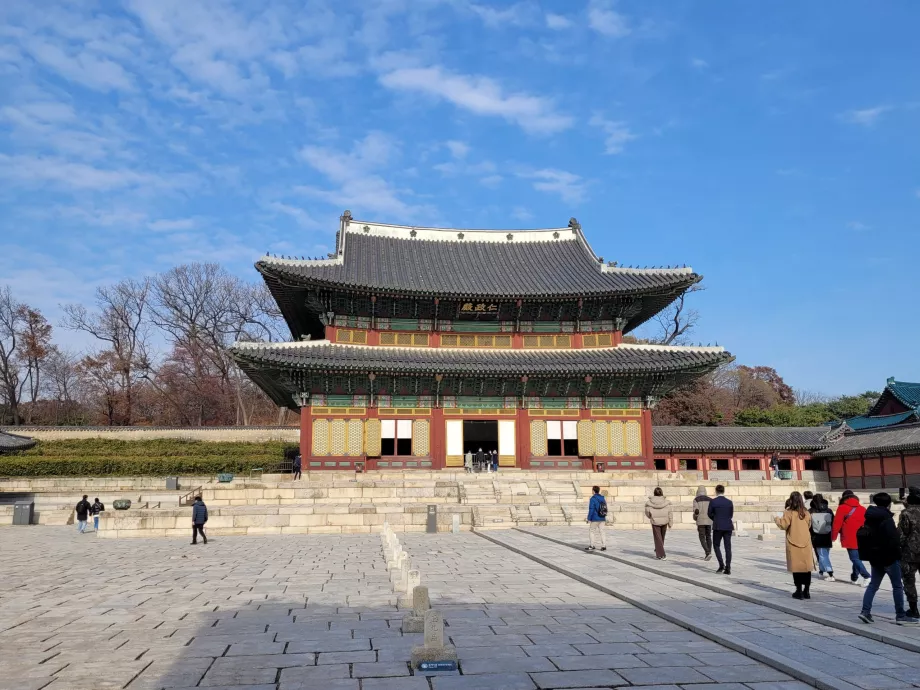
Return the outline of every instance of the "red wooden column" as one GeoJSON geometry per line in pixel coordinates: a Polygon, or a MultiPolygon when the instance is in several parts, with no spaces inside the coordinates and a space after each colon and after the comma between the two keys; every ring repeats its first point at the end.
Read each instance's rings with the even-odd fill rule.
{"type": "Polygon", "coordinates": [[[529,417],[527,409],[519,408],[516,412],[516,442],[517,466],[523,469],[530,469],[530,432],[529,417]]]}
{"type": "Polygon", "coordinates": [[[430,453],[432,461],[432,469],[446,469],[446,434],[445,419],[442,407],[435,407],[431,409],[430,422],[430,453]]]}
{"type": "Polygon", "coordinates": [[[307,461],[312,450],[312,420],[310,412],[310,407],[300,407],[300,452],[303,465],[307,467],[307,461]]]}
{"type": "Polygon", "coordinates": [[[642,410],[642,433],[643,455],[646,461],[651,463],[652,470],[654,467],[654,445],[652,425],[652,411],[646,408],[642,410]]]}

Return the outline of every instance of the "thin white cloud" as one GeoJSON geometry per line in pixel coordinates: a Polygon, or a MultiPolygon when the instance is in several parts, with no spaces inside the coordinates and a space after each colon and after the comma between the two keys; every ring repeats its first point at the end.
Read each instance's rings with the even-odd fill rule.
{"type": "Polygon", "coordinates": [[[488,5],[471,3],[468,7],[474,14],[478,16],[487,27],[498,28],[504,25],[524,26],[535,22],[540,9],[532,2],[520,2],[502,9],[497,9],[488,5]]]}
{"type": "Polygon", "coordinates": [[[847,222],[846,227],[851,230],[858,231],[863,231],[870,230],[871,226],[857,220],[847,222]]]}
{"type": "Polygon", "coordinates": [[[892,106],[880,105],[871,108],[851,110],[841,114],[840,117],[844,122],[869,127],[874,126],[882,115],[888,111],[892,110],[892,106]]]}
{"type": "Polygon", "coordinates": [[[103,92],[114,91],[128,91],[134,88],[133,78],[122,65],[88,49],[81,47],[71,47],[68,53],[60,45],[35,37],[26,40],[23,45],[23,50],[38,62],[69,80],[86,87],[103,92]]]}
{"type": "Polygon", "coordinates": [[[604,133],[605,139],[605,153],[612,155],[622,153],[625,145],[629,142],[638,138],[638,136],[632,132],[624,121],[615,121],[609,120],[595,113],[590,120],[591,125],[598,128],[604,133]]]}
{"type": "Polygon", "coordinates": [[[198,219],[189,217],[190,218],[166,219],[161,219],[148,223],[148,228],[156,232],[166,232],[185,231],[195,229],[200,224],[198,219]]]}
{"type": "Polygon", "coordinates": [[[169,176],[123,168],[103,168],[53,157],[19,155],[11,156],[0,153],[0,176],[8,180],[10,184],[41,187],[46,184],[74,191],[86,190],[109,191],[120,189],[142,187],[161,189],[181,186],[183,182],[182,178],[188,179],[188,175],[169,176]]]}
{"type": "Polygon", "coordinates": [[[524,93],[508,93],[495,81],[487,77],[452,73],[439,66],[424,68],[411,68],[399,69],[380,76],[380,83],[389,89],[422,93],[447,101],[457,107],[481,116],[496,116],[518,125],[527,132],[539,134],[555,133],[571,127],[573,123],[572,117],[556,112],[555,104],[549,99],[524,93]]]}
{"type": "Polygon", "coordinates": [[[690,60],[690,65],[696,69],[702,70],[709,67],[709,63],[705,60],[701,58],[695,57],[690,60]]]}
{"type": "Polygon", "coordinates": [[[549,168],[521,171],[517,173],[520,178],[531,180],[533,188],[539,191],[557,194],[564,202],[574,204],[582,202],[586,198],[587,186],[584,180],[578,175],[567,171],[549,168]]]}
{"type": "Polygon", "coordinates": [[[307,146],[300,150],[300,156],[305,162],[335,185],[334,189],[322,188],[312,185],[296,186],[295,191],[340,207],[359,209],[357,213],[380,213],[395,219],[414,219],[428,212],[425,206],[411,204],[402,198],[412,192],[395,188],[379,174],[380,169],[387,166],[397,147],[392,140],[381,132],[372,132],[362,140],[354,142],[350,153],[344,153],[340,150],[316,146],[307,146]]]}
{"type": "Polygon", "coordinates": [[[563,15],[551,13],[547,13],[545,16],[546,27],[552,30],[564,30],[572,27],[575,23],[570,19],[563,15]]]}
{"type": "Polygon", "coordinates": [[[462,159],[466,157],[470,150],[469,145],[461,141],[454,140],[450,140],[444,143],[453,157],[457,159],[462,159]]]}
{"type": "Polygon", "coordinates": [[[266,208],[272,212],[288,216],[293,219],[300,227],[305,228],[314,229],[320,227],[320,224],[306,212],[303,208],[275,201],[267,204],[266,208]]]}
{"type": "Polygon", "coordinates": [[[588,23],[593,30],[607,37],[616,39],[628,36],[632,30],[626,17],[612,8],[614,3],[609,0],[591,0],[588,9],[588,23]]]}

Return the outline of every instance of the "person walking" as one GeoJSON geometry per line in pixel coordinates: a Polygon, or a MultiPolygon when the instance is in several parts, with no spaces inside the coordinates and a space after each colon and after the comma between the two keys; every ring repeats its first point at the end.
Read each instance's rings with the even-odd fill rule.
{"type": "Polygon", "coordinates": [[[708,496],[705,487],[701,485],[697,488],[696,496],[693,502],[693,517],[697,527],[700,543],[704,551],[704,561],[711,561],[712,553],[712,521],[709,517],[708,512],[711,500],[708,496]]]}
{"type": "Polygon", "coordinates": [[[890,509],[891,497],[887,492],[879,492],[873,496],[874,505],[865,510],[865,527],[859,530],[858,540],[860,557],[871,564],[871,579],[864,595],[859,619],[868,625],[874,622],[871,611],[874,598],[885,575],[891,582],[897,625],[917,625],[920,620],[907,614],[904,603],[904,590],[900,563],[902,556],[900,537],[890,509]]]}
{"type": "Polygon", "coordinates": [[[293,471],[293,480],[296,481],[302,479],[302,457],[300,453],[297,453],[294,458],[292,467],[293,471]]]}
{"type": "Polygon", "coordinates": [[[94,527],[94,531],[98,532],[99,526],[99,521],[101,513],[105,511],[105,507],[103,503],[96,497],[91,507],[91,513],[93,517],[94,527]]]}
{"type": "Polygon", "coordinates": [[[466,473],[473,473],[473,456],[472,452],[468,450],[464,456],[464,466],[466,473]]]}
{"type": "Polygon", "coordinates": [[[655,487],[652,498],[649,498],[645,506],[645,515],[650,521],[652,529],[654,542],[656,559],[665,561],[666,557],[664,543],[667,529],[673,526],[673,512],[671,504],[663,495],[661,487],[655,487]]]}
{"type": "Polygon", "coordinates": [[[197,544],[197,537],[200,532],[204,544],[209,543],[204,531],[204,527],[208,519],[208,513],[207,508],[200,495],[195,498],[192,508],[192,520],[193,524],[192,545],[197,544]]]}
{"type": "Polygon", "coordinates": [[[839,535],[842,548],[846,549],[847,553],[852,565],[850,579],[855,584],[865,587],[869,582],[869,573],[860,559],[857,538],[857,532],[864,523],[866,510],[859,502],[852,490],[845,490],[842,495],[835,516],[831,536],[831,542],[836,541],[839,535]],[[861,576],[862,582],[858,582],[861,576]]]}
{"type": "Polygon", "coordinates": [[[905,502],[905,506],[900,515],[899,520],[900,543],[902,552],[901,564],[904,587],[908,605],[907,616],[914,618],[920,618],[920,611],[918,611],[918,596],[916,586],[916,579],[917,573],[920,568],[920,487],[910,487],[905,502]]]}
{"type": "Polygon", "coordinates": [[[588,513],[586,521],[589,525],[589,546],[584,550],[596,550],[596,543],[600,543],[602,551],[606,551],[605,525],[608,511],[606,500],[600,493],[600,486],[592,486],[593,493],[589,501],[588,513]]]}
{"type": "Polygon", "coordinates": [[[832,547],[831,533],[833,528],[834,514],[822,494],[818,493],[812,497],[811,504],[809,511],[812,517],[811,522],[811,541],[818,562],[819,576],[830,582],[835,582],[833,566],[830,559],[830,551],[832,547]]]}
{"type": "Polygon", "coordinates": [[[82,499],[76,504],[75,509],[78,533],[85,533],[87,525],[88,515],[90,512],[92,507],[88,500],[87,501],[88,495],[83,495],[82,499]]]}
{"type": "Polygon", "coordinates": [[[787,508],[782,515],[774,519],[776,525],[785,532],[785,538],[787,570],[792,573],[796,591],[791,596],[796,599],[810,599],[811,574],[814,569],[814,556],[810,532],[812,517],[805,507],[804,498],[800,492],[794,491],[790,496],[787,508]]]}
{"type": "Polygon", "coordinates": [[[777,452],[774,452],[771,457],[770,461],[771,477],[772,480],[780,480],[779,469],[780,464],[779,461],[779,456],[777,452]]]}
{"type": "Polygon", "coordinates": [[[499,464],[498,459],[498,451],[493,449],[491,456],[492,471],[497,473],[499,464]]]}
{"type": "Polygon", "coordinates": [[[716,572],[730,575],[731,573],[733,524],[733,502],[724,496],[725,488],[721,483],[715,487],[716,497],[709,503],[708,516],[712,522],[713,532],[713,545],[719,566],[716,572]],[[725,555],[724,561],[721,547],[724,541],[725,555]]]}

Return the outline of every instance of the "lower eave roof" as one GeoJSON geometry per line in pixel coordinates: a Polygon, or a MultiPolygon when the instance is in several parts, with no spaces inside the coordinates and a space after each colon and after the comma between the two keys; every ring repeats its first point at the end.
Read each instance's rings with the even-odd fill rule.
{"type": "Polygon", "coordinates": [[[705,451],[813,451],[827,447],[826,437],[829,431],[827,427],[716,427],[694,426],[655,426],[652,431],[655,450],[686,451],[690,452],[705,451]]]}
{"type": "Polygon", "coordinates": [[[911,424],[846,434],[841,440],[816,453],[814,457],[827,458],[850,457],[868,455],[874,455],[910,451],[920,451],[920,424],[911,424]]]}
{"type": "Polygon", "coordinates": [[[477,376],[481,375],[514,376],[602,375],[666,374],[690,371],[706,372],[732,360],[732,356],[721,347],[683,347],[622,344],[611,348],[568,350],[501,350],[442,348],[401,348],[336,344],[324,340],[293,343],[238,343],[229,350],[241,365],[330,372],[372,372],[380,374],[477,376]]]}

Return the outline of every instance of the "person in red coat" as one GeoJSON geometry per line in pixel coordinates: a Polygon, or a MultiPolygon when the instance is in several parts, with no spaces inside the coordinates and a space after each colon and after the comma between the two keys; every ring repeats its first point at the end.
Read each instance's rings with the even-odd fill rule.
{"type": "Polygon", "coordinates": [[[846,549],[852,565],[850,580],[854,583],[858,583],[864,587],[869,583],[869,574],[859,556],[857,537],[857,531],[864,525],[866,509],[860,504],[858,499],[851,490],[845,490],[842,495],[835,516],[832,529],[831,542],[835,541],[839,534],[841,546],[846,549]],[[858,582],[861,577],[863,582],[858,582]]]}

